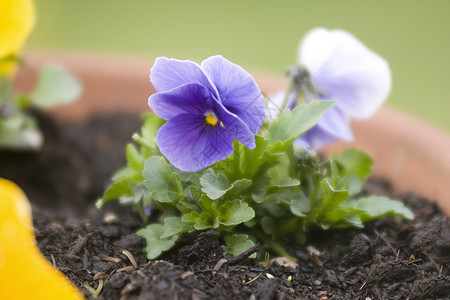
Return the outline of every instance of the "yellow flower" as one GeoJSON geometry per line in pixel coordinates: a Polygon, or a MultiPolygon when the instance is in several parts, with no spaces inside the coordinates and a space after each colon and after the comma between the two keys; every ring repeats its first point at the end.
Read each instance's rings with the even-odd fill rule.
{"type": "Polygon", "coordinates": [[[32,0],[0,0],[0,75],[12,75],[15,71],[17,58],[24,43],[35,23],[35,17],[34,6],[32,0]]]}
{"type": "Polygon", "coordinates": [[[56,269],[42,256],[36,244],[33,228],[31,214],[31,208],[27,198],[20,188],[11,181],[0,178],[0,278],[1,282],[0,295],[0,299],[52,299],[79,300],[84,299],[82,295],[68,280],[63,274],[56,269]]]}

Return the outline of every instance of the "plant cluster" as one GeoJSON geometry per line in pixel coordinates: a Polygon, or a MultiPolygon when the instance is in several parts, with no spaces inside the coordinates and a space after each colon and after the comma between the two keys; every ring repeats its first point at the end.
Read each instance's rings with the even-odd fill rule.
{"type": "Polygon", "coordinates": [[[146,252],[150,260],[173,247],[182,233],[214,229],[222,236],[225,251],[237,255],[248,249],[258,241],[280,254],[290,258],[283,245],[305,243],[307,232],[315,226],[324,229],[350,227],[362,228],[364,222],[385,216],[397,215],[409,219],[413,218],[413,213],[399,201],[379,196],[362,196],[361,189],[372,170],[372,159],[364,152],[354,149],[349,149],[321,160],[315,150],[337,139],[351,140],[352,136],[349,124],[350,119],[370,116],[385,99],[390,89],[390,72],[386,62],[348,33],[338,30],[315,29],[308,34],[302,43],[299,64],[288,71],[289,83],[287,90],[265,101],[255,81],[245,70],[220,56],[209,57],[199,65],[193,62],[158,57],[151,71],[151,81],[157,92],[149,97],[149,105],[155,114],[144,115],[144,124],[140,134],[134,134],[135,143],[128,144],[126,150],[127,165],[114,175],[112,184],[97,203],[98,207],[117,198],[122,204],[131,204],[149,225],[137,232],[147,240],[146,252]]]}
{"type": "Polygon", "coordinates": [[[12,80],[15,74],[17,66],[20,62],[20,50],[34,24],[34,8],[32,0],[19,0],[15,1],[0,1],[0,148],[19,150],[37,150],[42,146],[43,138],[35,118],[30,112],[30,108],[48,108],[58,104],[69,103],[78,98],[82,89],[80,83],[60,66],[49,64],[42,68],[37,84],[29,94],[15,94],[12,85],[12,80]]]}

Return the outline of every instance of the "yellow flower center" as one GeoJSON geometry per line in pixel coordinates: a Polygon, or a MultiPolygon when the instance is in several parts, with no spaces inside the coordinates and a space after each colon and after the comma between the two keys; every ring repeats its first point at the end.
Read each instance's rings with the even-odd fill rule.
{"type": "Polygon", "coordinates": [[[215,118],[215,114],[214,116],[213,113],[211,113],[207,115],[205,119],[207,123],[214,126],[218,123],[218,119],[215,118]]]}

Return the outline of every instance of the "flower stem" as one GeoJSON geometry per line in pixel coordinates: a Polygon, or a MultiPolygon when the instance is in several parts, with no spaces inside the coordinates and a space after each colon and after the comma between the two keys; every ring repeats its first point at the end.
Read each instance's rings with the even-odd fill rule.
{"type": "Polygon", "coordinates": [[[295,78],[293,77],[289,77],[289,82],[284,94],[283,101],[280,108],[280,111],[282,111],[286,109],[286,106],[288,102],[289,97],[292,91],[293,91],[295,78]]]}
{"type": "Polygon", "coordinates": [[[233,156],[234,165],[233,163],[234,174],[240,174],[241,170],[241,159],[240,155],[241,150],[240,143],[236,143],[234,150],[234,158],[233,156]]]}
{"type": "Polygon", "coordinates": [[[156,149],[154,145],[151,144],[137,133],[135,133],[132,135],[132,139],[142,146],[150,151],[154,151],[156,149]]]}
{"type": "Polygon", "coordinates": [[[290,174],[292,178],[297,178],[299,173],[297,159],[294,153],[294,147],[292,143],[291,143],[286,150],[286,154],[287,154],[289,160],[290,174]]]}
{"type": "Polygon", "coordinates": [[[306,103],[308,103],[319,100],[319,97],[315,87],[314,86],[311,80],[309,79],[301,84],[301,89],[305,99],[306,103]]]}
{"type": "Polygon", "coordinates": [[[275,252],[279,255],[283,257],[285,257],[294,262],[298,261],[297,260],[296,258],[287,253],[287,252],[282,245],[278,243],[267,237],[263,234],[261,234],[257,231],[254,231],[253,234],[266,245],[267,245],[275,252]]]}
{"type": "Polygon", "coordinates": [[[278,234],[282,236],[286,235],[287,233],[292,232],[299,228],[300,219],[298,218],[293,218],[292,220],[285,224],[278,230],[278,234]]]}

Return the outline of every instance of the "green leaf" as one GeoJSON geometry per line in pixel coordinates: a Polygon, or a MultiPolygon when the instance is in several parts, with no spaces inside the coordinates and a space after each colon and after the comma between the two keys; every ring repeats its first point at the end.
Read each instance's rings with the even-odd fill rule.
{"type": "Polygon", "coordinates": [[[339,228],[346,227],[350,225],[359,228],[363,228],[362,222],[360,218],[359,219],[359,214],[363,212],[363,211],[353,207],[337,207],[327,212],[320,224],[323,229],[329,229],[329,227],[339,228]]]}
{"type": "Polygon", "coordinates": [[[205,230],[211,228],[216,229],[219,225],[219,224],[215,218],[209,213],[205,212],[200,213],[196,211],[184,215],[182,219],[185,222],[193,224],[193,227],[197,230],[205,230]]]}
{"type": "Polygon", "coordinates": [[[313,101],[307,104],[300,105],[291,111],[287,110],[282,111],[278,117],[270,122],[267,130],[265,136],[274,147],[278,150],[284,150],[288,144],[296,139],[316,124],[322,117],[325,113],[335,105],[336,101],[313,101]]]}
{"type": "MultiPolygon", "coordinates": [[[[224,237],[226,245],[223,247],[224,251],[233,255],[234,256],[236,256],[244,252],[254,246],[254,242],[245,234],[232,234],[234,235],[229,235],[224,237]]],[[[255,258],[257,254],[253,254],[255,255],[250,256],[251,258],[255,258]]]]}
{"type": "Polygon", "coordinates": [[[264,192],[265,191],[259,191],[256,193],[252,193],[251,198],[254,202],[259,203],[261,203],[265,201],[266,200],[266,196],[264,192]]]}
{"type": "Polygon", "coordinates": [[[154,199],[161,202],[169,203],[178,200],[184,199],[183,191],[179,177],[174,173],[171,170],[163,157],[157,156],[153,156],[148,158],[144,166],[143,175],[145,179],[144,184],[147,189],[151,192],[154,199]]]}
{"type": "Polygon", "coordinates": [[[290,209],[293,214],[300,217],[305,217],[307,212],[310,210],[310,203],[309,199],[304,196],[303,193],[298,193],[295,198],[290,201],[290,209]]]}
{"type": "Polygon", "coordinates": [[[189,201],[179,201],[176,205],[176,209],[182,213],[183,214],[188,214],[199,209],[198,208],[196,205],[189,201]]]}
{"type": "Polygon", "coordinates": [[[349,225],[358,228],[364,228],[364,227],[363,223],[359,216],[349,216],[345,218],[345,222],[349,225]]]}
{"type": "Polygon", "coordinates": [[[237,180],[232,183],[230,187],[226,190],[225,197],[229,199],[238,198],[244,194],[244,191],[248,189],[252,184],[252,180],[251,180],[245,178],[238,180],[237,180]]]}
{"type": "Polygon", "coordinates": [[[320,205],[324,210],[328,210],[333,208],[337,206],[341,203],[348,199],[349,199],[350,195],[348,191],[346,190],[339,190],[334,186],[333,186],[331,182],[333,180],[329,178],[325,178],[320,181],[322,192],[322,197],[320,205]]]}
{"type": "Polygon", "coordinates": [[[298,179],[288,178],[284,178],[279,184],[270,186],[267,187],[267,193],[272,192],[284,189],[287,189],[298,186],[300,185],[300,181],[298,179]]]}
{"type": "Polygon", "coordinates": [[[234,201],[229,201],[225,202],[225,204],[220,207],[218,219],[220,223],[226,226],[232,226],[237,225],[241,223],[249,221],[254,218],[255,214],[254,210],[250,207],[249,207],[247,203],[236,200],[234,201]]]}
{"type": "Polygon", "coordinates": [[[266,171],[278,163],[279,154],[274,154],[269,151],[269,141],[265,138],[256,134],[255,139],[256,148],[250,149],[247,147],[242,147],[241,159],[241,167],[238,173],[240,173],[242,178],[248,178],[253,180],[257,180],[263,176],[266,171]]]}
{"type": "Polygon", "coordinates": [[[137,182],[143,181],[143,175],[130,168],[126,167],[115,172],[112,176],[112,180],[114,181],[118,181],[130,178],[137,182]]]}
{"type": "Polygon", "coordinates": [[[346,190],[340,190],[333,186],[331,178],[323,178],[320,182],[320,186],[322,190],[322,195],[318,202],[316,207],[312,207],[311,217],[325,229],[324,225],[325,226],[330,226],[328,225],[335,222],[340,218],[336,218],[334,214],[339,213],[336,209],[341,204],[350,198],[350,193],[346,190]]]}
{"type": "Polygon", "coordinates": [[[183,221],[184,220],[180,217],[166,217],[164,220],[164,231],[160,237],[162,238],[166,238],[175,235],[193,230],[193,225],[183,221]]]}
{"type": "Polygon", "coordinates": [[[202,186],[201,190],[208,195],[208,197],[214,200],[219,198],[223,196],[226,192],[229,187],[229,183],[228,179],[224,174],[220,173],[216,175],[213,169],[208,168],[200,179],[201,186],[202,186]]]}
{"type": "Polygon", "coordinates": [[[252,180],[253,184],[257,181],[261,180],[265,175],[266,171],[278,163],[278,157],[283,153],[271,153],[269,150],[269,143],[267,139],[259,135],[255,135],[255,140],[256,148],[250,149],[239,142],[236,139],[233,144],[234,150],[233,154],[226,159],[215,164],[213,168],[225,174],[231,182],[245,178],[252,180]]]}
{"type": "Polygon", "coordinates": [[[129,143],[126,147],[126,158],[128,166],[133,169],[139,172],[142,172],[144,162],[142,156],[134,144],[129,143]]]}
{"type": "Polygon", "coordinates": [[[144,121],[144,123],[141,130],[142,136],[142,138],[148,142],[149,144],[156,145],[156,136],[157,132],[161,126],[165,123],[165,120],[153,113],[148,113],[150,114],[144,114],[142,117],[144,121]]]}
{"type": "Polygon", "coordinates": [[[225,195],[229,198],[237,198],[241,196],[244,190],[248,188],[252,185],[252,181],[245,178],[237,180],[230,185],[228,179],[225,175],[221,173],[215,174],[214,170],[210,168],[206,170],[202,177],[200,179],[201,188],[202,192],[206,193],[209,198],[215,200],[225,195]]]}
{"type": "Polygon", "coordinates": [[[343,168],[343,174],[346,175],[350,174],[357,176],[362,180],[366,180],[372,172],[372,167],[373,161],[371,157],[366,153],[360,150],[353,148],[347,149],[336,155],[333,155],[333,159],[339,163],[343,168]]]}
{"type": "Polygon", "coordinates": [[[396,200],[392,200],[386,197],[382,196],[369,196],[358,199],[353,205],[353,207],[364,211],[360,216],[361,220],[364,222],[375,219],[385,216],[392,216],[397,215],[409,220],[413,220],[414,216],[413,212],[408,208],[400,201],[396,200]]]}
{"type": "Polygon", "coordinates": [[[339,154],[332,155],[332,159],[339,165],[339,170],[340,176],[344,176],[343,180],[347,181],[349,191],[352,195],[360,192],[365,180],[369,177],[372,172],[372,167],[373,161],[371,157],[366,153],[356,149],[352,148],[343,151],[339,154]]]}
{"type": "Polygon", "coordinates": [[[385,216],[400,216],[406,219],[410,220],[413,218],[413,214],[401,201],[393,200],[383,196],[368,196],[370,197],[365,197],[358,200],[348,200],[342,203],[337,207],[330,209],[321,219],[319,223],[323,229],[327,229],[330,227],[339,228],[351,226],[359,228],[364,228],[363,223],[372,220],[385,216]]]}
{"type": "Polygon", "coordinates": [[[219,227],[219,223],[215,217],[209,213],[207,212],[202,212],[196,220],[195,225],[194,223],[194,228],[198,230],[203,230],[210,229],[210,228],[214,229],[219,227]]]}
{"type": "Polygon", "coordinates": [[[96,201],[96,207],[100,209],[104,204],[112,200],[119,199],[122,204],[129,203],[137,204],[140,199],[146,199],[151,198],[150,193],[144,188],[143,183],[143,179],[142,174],[131,168],[126,167],[116,172],[112,177],[113,182],[105,191],[102,197],[96,201]]]}
{"type": "Polygon", "coordinates": [[[264,233],[268,235],[272,235],[275,231],[277,227],[277,223],[274,218],[273,218],[269,216],[265,216],[261,218],[260,224],[262,229],[263,229],[264,233]]]}
{"type": "Polygon", "coordinates": [[[340,174],[338,170],[337,164],[336,163],[333,159],[329,159],[330,170],[330,174],[329,176],[333,181],[333,185],[335,185],[338,178],[340,174]]]}
{"type": "Polygon", "coordinates": [[[152,200],[151,193],[150,194],[141,182],[140,184],[133,187],[134,193],[130,200],[128,196],[121,196],[119,199],[119,203],[123,205],[127,205],[127,204],[131,203],[135,211],[137,211],[141,218],[145,223],[148,221],[149,217],[145,212],[144,207],[150,206],[152,204],[152,200]]]}
{"type": "Polygon", "coordinates": [[[147,258],[150,260],[157,258],[161,253],[170,249],[174,246],[179,236],[174,236],[166,238],[161,238],[161,236],[165,230],[162,224],[152,224],[142,229],[138,230],[136,234],[145,238],[146,240],[146,245],[145,250],[147,253],[147,258]]]}
{"type": "Polygon", "coordinates": [[[213,215],[217,215],[216,201],[213,200],[209,198],[206,194],[202,194],[202,195],[198,201],[197,204],[203,211],[211,213],[213,215]]]}
{"type": "Polygon", "coordinates": [[[188,187],[184,189],[184,193],[185,199],[189,200],[191,202],[197,202],[200,198],[202,196],[202,192],[198,186],[194,185],[189,185],[188,187]]]}
{"type": "Polygon", "coordinates": [[[192,223],[193,225],[196,221],[198,217],[199,219],[200,213],[196,211],[193,211],[193,212],[185,214],[184,215],[182,218],[182,221],[188,223],[192,223]]]}
{"type": "Polygon", "coordinates": [[[186,183],[197,186],[200,186],[200,179],[202,175],[201,171],[197,172],[188,172],[182,171],[174,166],[170,164],[170,167],[173,172],[178,175],[178,176],[183,183],[186,183]]]}
{"type": "Polygon", "coordinates": [[[82,92],[82,87],[79,81],[72,75],[60,66],[50,64],[43,67],[39,77],[38,82],[34,90],[30,95],[31,100],[34,105],[45,108],[51,107],[58,104],[65,104],[70,103],[79,98],[82,92]]]}
{"type": "Polygon", "coordinates": [[[113,182],[113,184],[104,191],[102,205],[107,202],[111,200],[119,199],[121,196],[128,195],[132,196],[134,192],[132,184],[132,181],[125,178],[119,181],[113,182]]]}

